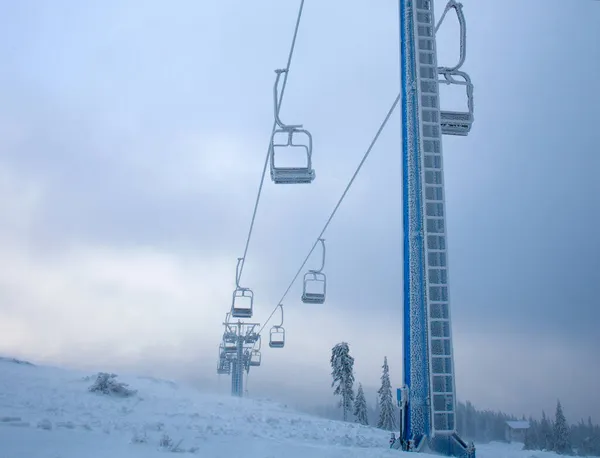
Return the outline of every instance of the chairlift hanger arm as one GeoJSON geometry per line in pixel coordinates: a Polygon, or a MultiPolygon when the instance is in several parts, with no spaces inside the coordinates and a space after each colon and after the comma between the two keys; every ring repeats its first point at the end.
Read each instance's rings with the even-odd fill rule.
{"type": "Polygon", "coordinates": [[[284,315],[283,304],[280,303],[278,306],[280,308],[281,312],[281,321],[279,327],[282,327],[284,323],[284,315]]]}
{"type": "Polygon", "coordinates": [[[276,69],[275,71],[277,76],[275,81],[273,90],[274,106],[274,113],[275,121],[277,125],[281,129],[289,133],[290,139],[291,139],[292,132],[291,131],[302,128],[302,125],[287,125],[283,123],[280,119],[279,114],[281,103],[278,90],[280,77],[282,73],[285,73],[287,77],[288,69],[276,69]]]}
{"type": "Polygon", "coordinates": [[[466,57],[466,22],[462,8],[462,4],[454,0],[449,0],[443,13],[435,29],[436,35],[438,30],[450,9],[454,9],[456,12],[460,27],[460,55],[458,63],[452,67],[441,67],[437,70],[441,73],[453,72],[459,69],[464,64],[466,57]]]}
{"type": "Polygon", "coordinates": [[[309,272],[317,273],[321,273],[324,268],[325,264],[326,251],[325,242],[323,238],[319,238],[319,242],[321,243],[322,249],[322,260],[320,268],[317,270],[312,270],[309,272]]]}

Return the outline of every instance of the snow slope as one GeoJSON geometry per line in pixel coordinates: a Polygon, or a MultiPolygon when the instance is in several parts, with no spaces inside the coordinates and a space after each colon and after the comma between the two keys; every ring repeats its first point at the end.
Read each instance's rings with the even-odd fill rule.
{"type": "MultiPolygon", "coordinates": [[[[117,377],[139,391],[131,398],[120,398],[88,392],[96,374],[82,373],[54,368],[24,364],[0,358],[0,458],[32,458],[159,457],[172,450],[159,444],[166,434],[171,438],[177,450],[189,456],[214,457],[230,457],[243,453],[246,458],[265,457],[310,458],[398,457],[402,452],[387,449],[389,433],[368,427],[312,417],[272,402],[201,394],[191,388],[168,381],[145,377],[117,377]]],[[[520,447],[496,444],[478,446],[478,456],[484,458],[551,458],[548,453],[519,451],[520,447]]]]}

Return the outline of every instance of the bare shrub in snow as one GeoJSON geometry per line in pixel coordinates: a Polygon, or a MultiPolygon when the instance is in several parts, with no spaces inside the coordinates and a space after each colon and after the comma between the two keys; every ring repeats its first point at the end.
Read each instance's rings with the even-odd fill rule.
{"type": "Polygon", "coordinates": [[[130,389],[126,383],[116,381],[117,375],[112,373],[99,372],[94,383],[89,388],[89,392],[97,392],[108,395],[114,395],[122,397],[129,397],[136,394],[137,390],[130,389]]]}
{"type": "Polygon", "coordinates": [[[181,442],[182,444],[183,439],[182,439],[178,442],[175,444],[168,434],[164,433],[163,434],[159,442],[159,446],[164,449],[171,452],[177,452],[184,453],[185,451],[184,449],[180,448],[181,442]]]}

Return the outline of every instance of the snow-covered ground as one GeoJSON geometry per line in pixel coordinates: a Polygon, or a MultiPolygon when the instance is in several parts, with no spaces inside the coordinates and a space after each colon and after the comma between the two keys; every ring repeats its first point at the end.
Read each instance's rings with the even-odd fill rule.
{"type": "MultiPolygon", "coordinates": [[[[117,377],[138,392],[133,397],[121,398],[88,392],[96,377],[92,374],[20,363],[0,358],[0,458],[101,458],[157,457],[174,450],[193,456],[230,458],[239,454],[249,458],[301,458],[397,457],[400,452],[387,449],[389,433],[355,424],[327,420],[300,413],[277,403],[258,400],[233,398],[199,393],[191,388],[168,381],[145,377],[117,377]],[[171,447],[160,446],[165,437],[171,438],[171,447]]],[[[478,445],[478,456],[482,458],[550,458],[551,453],[521,451],[519,444],[478,445]]]]}

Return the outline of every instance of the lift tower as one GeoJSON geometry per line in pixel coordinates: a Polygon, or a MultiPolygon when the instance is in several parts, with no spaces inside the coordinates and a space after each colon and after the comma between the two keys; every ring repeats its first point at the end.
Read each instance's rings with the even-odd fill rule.
{"type": "Polygon", "coordinates": [[[442,152],[442,134],[467,136],[473,120],[472,85],[467,74],[458,70],[464,62],[464,41],[466,34],[462,6],[454,0],[450,0],[442,18],[452,8],[456,10],[461,28],[461,58],[455,67],[437,67],[436,34],[433,0],[399,0],[400,28],[402,106],[403,230],[404,264],[404,385],[401,391],[401,445],[407,450],[429,450],[446,455],[475,458],[474,445],[468,445],[457,435],[454,366],[448,291],[448,272],[442,152]],[[466,112],[440,111],[439,94],[440,75],[443,83],[463,85],[467,90],[468,108],[466,112]]]}

